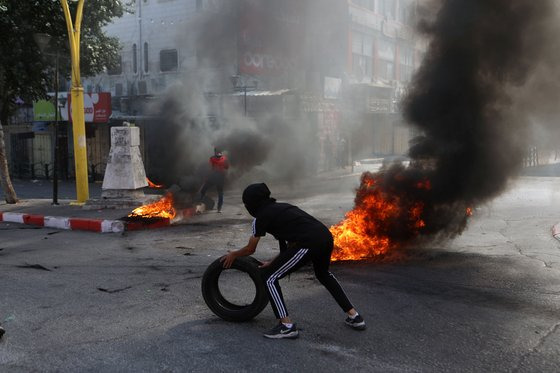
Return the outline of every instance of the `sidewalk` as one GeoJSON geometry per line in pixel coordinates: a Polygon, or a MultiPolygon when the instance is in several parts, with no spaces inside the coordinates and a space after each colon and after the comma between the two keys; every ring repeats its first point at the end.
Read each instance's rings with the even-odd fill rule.
{"type": "MultiPolygon", "coordinates": [[[[19,200],[18,204],[5,204],[3,190],[0,190],[0,221],[48,227],[58,229],[83,230],[106,233],[121,233],[128,230],[151,229],[169,225],[173,222],[168,220],[152,222],[152,224],[129,222],[123,220],[134,208],[116,209],[86,209],[79,205],[72,204],[76,197],[75,185],[73,181],[59,181],[58,190],[58,205],[52,205],[52,182],[45,180],[12,180],[19,200]]],[[[336,169],[316,175],[316,180],[331,181],[346,177],[359,177],[363,167],[345,168],[347,169],[336,169]]],[[[89,183],[89,190],[90,199],[101,199],[101,183],[89,183]]],[[[163,195],[164,191],[144,188],[145,195],[163,195]]],[[[190,216],[194,214],[194,209],[178,211],[179,218],[190,216]]],[[[230,190],[229,195],[235,195],[240,203],[241,190],[230,190]]],[[[242,209],[242,205],[234,207],[236,211],[242,209]]],[[[280,192],[283,188],[279,186],[275,191],[280,192]]]]}
{"type": "MultiPolygon", "coordinates": [[[[85,209],[80,205],[73,204],[76,195],[74,183],[65,181],[59,182],[58,205],[52,205],[52,183],[47,180],[14,180],[13,184],[19,199],[18,204],[5,204],[3,192],[0,191],[0,221],[10,222],[49,227],[58,229],[81,230],[108,233],[121,233],[126,230],[137,229],[142,226],[137,224],[130,226],[120,219],[125,217],[131,212],[133,208],[119,209],[85,209]]],[[[95,183],[89,183],[89,194],[91,199],[99,199],[101,195],[101,184],[95,183]]]]}

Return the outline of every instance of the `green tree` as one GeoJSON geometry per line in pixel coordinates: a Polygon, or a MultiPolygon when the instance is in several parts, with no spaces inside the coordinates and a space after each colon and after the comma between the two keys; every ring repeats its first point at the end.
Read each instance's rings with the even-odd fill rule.
{"type": "MultiPolygon", "coordinates": [[[[40,98],[44,98],[53,85],[55,58],[50,55],[42,54],[33,36],[38,33],[44,33],[51,36],[50,46],[51,51],[56,48],[61,56],[69,56],[68,36],[63,11],[59,0],[0,0],[0,74],[0,179],[7,203],[17,203],[17,197],[10,180],[5,152],[2,127],[17,109],[17,103],[22,101],[28,103],[40,98]]],[[[121,16],[126,9],[126,4],[118,0],[85,0],[81,33],[80,62],[82,76],[94,75],[106,68],[113,68],[119,61],[119,45],[117,39],[105,35],[102,28],[114,18],[121,16]]],[[[69,76],[70,63],[62,63],[60,73],[69,76]]],[[[70,2],[71,12],[75,14],[76,3],[70,2]]]]}

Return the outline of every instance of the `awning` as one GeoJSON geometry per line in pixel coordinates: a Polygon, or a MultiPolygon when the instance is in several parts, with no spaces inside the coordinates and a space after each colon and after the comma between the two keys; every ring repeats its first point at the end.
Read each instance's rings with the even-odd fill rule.
{"type": "MultiPolygon", "coordinates": [[[[289,89],[284,89],[282,90],[269,91],[257,90],[247,90],[246,95],[249,96],[279,96],[289,94],[294,92],[293,90],[289,89]]],[[[244,96],[245,94],[246,93],[242,90],[241,91],[237,91],[231,95],[235,96],[244,96]]]]}

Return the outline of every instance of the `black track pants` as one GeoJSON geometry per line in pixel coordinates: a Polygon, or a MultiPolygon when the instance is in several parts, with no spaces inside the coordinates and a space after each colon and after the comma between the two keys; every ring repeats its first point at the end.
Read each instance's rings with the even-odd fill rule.
{"type": "Polygon", "coordinates": [[[218,197],[217,210],[221,210],[223,204],[224,192],[223,192],[225,181],[225,173],[221,172],[213,172],[204,184],[200,192],[200,200],[201,202],[204,198],[208,189],[215,186],[217,191],[218,197]]]}
{"type": "Polygon", "coordinates": [[[302,267],[310,260],[312,261],[316,277],[320,282],[330,293],[344,312],[350,311],[353,307],[341,286],[333,274],[329,271],[330,259],[332,248],[332,240],[329,244],[319,245],[315,248],[289,248],[281,252],[279,256],[268,266],[262,269],[261,272],[268,294],[273,311],[278,319],[289,316],[283,297],[279,283],[280,279],[302,267]]]}

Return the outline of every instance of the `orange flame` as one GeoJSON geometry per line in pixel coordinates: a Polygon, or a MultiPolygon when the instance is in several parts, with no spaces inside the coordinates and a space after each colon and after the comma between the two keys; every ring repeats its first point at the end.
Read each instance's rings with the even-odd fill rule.
{"type": "MultiPolygon", "coordinates": [[[[396,221],[405,221],[406,228],[410,235],[415,236],[419,234],[420,230],[426,226],[425,222],[422,218],[424,203],[417,201],[411,204],[410,201],[403,202],[399,196],[386,193],[377,187],[374,175],[362,176],[362,181],[354,209],[346,213],[344,220],[330,228],[334,241],[335,247],[330,259],[334,261],[343,260],[361,260],[386,254],[397,247],[397,244],[390,234],[390,226],[396,221]]],[[[429,180],[416,184],[416,189],[430,190],[431,186],[429,180]]]]}
{"type": "Polygon", "coordinates": [[[153,203],[141,206],[133,210],[128,216],[131,217],[156,218],[164,218],[173,219],[176,215],[176,211],[173,205],[173,197],[171,193],[167,193],[167,194],[157,201],[153,203]]]}
{"type": "Polygon", "coordinates": [[[164,187],[164,185],[162,184],[156,184],[151,181],[146,177],[147,182],[149,187],[151,188],[160,189],[164,187]]]}

